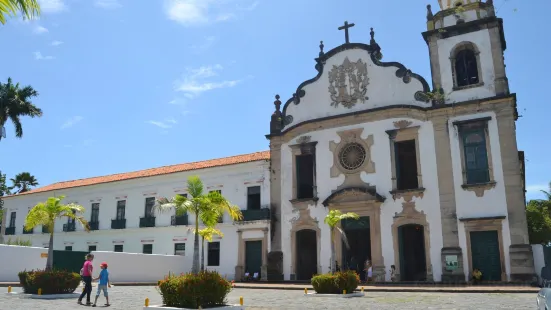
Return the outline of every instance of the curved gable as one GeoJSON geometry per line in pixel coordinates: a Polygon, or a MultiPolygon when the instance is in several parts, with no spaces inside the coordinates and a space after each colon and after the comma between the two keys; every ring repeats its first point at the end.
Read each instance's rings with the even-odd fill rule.
{"type": "Polygon", "coordinates": [[[386,197],[379,195],[373,187],[349,187],[338,190],[334,192],[321,203],[326,207],[330,204],[337,203],[342,203],[362,201],[367,201],[384,202],[386,197]]]}
{"type": "Polygon", "coordinates": [[[396,62],[382,62],[378,60],[379,48],[376,43],[370,45],[359,43],[346,43],[326,53],[320,52],[320,57],[316,59],[318,72],[317,76],[300,84],[295,93],[284,105],[281,118],[283,123],[281,131],[285,131],[302,123],[324,118],[368,110],[385,108],[395,106],[410,106],[418,108],[426,108],[432,106],[424,93],[431,91],[425,79],[409,70],[401,64],[396,62]]]}

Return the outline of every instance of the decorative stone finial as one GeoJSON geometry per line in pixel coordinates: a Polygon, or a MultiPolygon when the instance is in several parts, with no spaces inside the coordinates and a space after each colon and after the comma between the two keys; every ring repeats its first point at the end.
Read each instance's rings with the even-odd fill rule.
{"type": "Polygon", "coordinates": [[[324,46],[323,41],[320,41],[320,45],[319,46],[320,50],[319,55],[320,57],[324,55],[324,50],[323,52],[324,46]]]}
{"type": "Polygon", "coordinates": [[[491,5],[493,5],[493,0],[487,0],[486,3],[486,4],[491,5]]]}
{"type": "Polygon", "coordinates": [[[276,110],[277,111],[279,112],[280,111],[281,101],[279,100],[280,98],[281,97],[277,94],[276,94],[274,103],[276,110]]]}
{"type": "Polygon", "coordinates": [[[427,21],[429,21],[433,20],[433,16],[434,17],[431,9],[431,5],[429,3],[427,6],[427,21]]]}
{"type": "Polygon", "coordinates": [[[374,30],[371,26],[370,30],[371,28],[370,34],[371,38],[371,42],[369,43],[374,44],[376,43],[374,38],[375,34],[374,30]]]}

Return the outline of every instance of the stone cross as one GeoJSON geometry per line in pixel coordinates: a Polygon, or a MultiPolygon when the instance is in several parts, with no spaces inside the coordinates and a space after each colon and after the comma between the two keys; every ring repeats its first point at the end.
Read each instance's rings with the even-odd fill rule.
{"type": "Polygon", "coordinates": [[[337,29],[340,30],[345,30],[345,41],[348,45],[349,41],[349,34],[348,29],[355,26],[355,24],[353,23],[349,24],[347,23],[349,22],[345,21],[343,26],[341,26],[337,29]]]}

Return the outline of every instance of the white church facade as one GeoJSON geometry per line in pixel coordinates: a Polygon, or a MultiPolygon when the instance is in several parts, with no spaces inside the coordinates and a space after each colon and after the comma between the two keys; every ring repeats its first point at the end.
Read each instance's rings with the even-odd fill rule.
{"type": "MultiPolygon", "coordinates": [[[[209,190],[217,190],[244,211],[244,221],[231,222],[226,218],[219,226],[225,236],[208,244],[205,250],[207,266],[239,281],[245,272],[260,272],[263,280],[309,280],[313,274],[329,272],[330,262],[330,234],[324,219],[331,209],[357,213],[361,220],[341,222],[350,245],[336,244],[336,257],[339,267],[346,268],[371,260],[376,281],[390,281],[390,268],[394,265],[398,281],[466,281],[474,268],[481,269],[487,280],[502,281],[532,280],[534,267],[525,214],[524,179],[524,156],[517,148],[515,125],[517,115],[515,94],[509,91],[503,55],[506,46],[502,20],[496,17],[492,2],[439,0],[441,11],[434,13],[427,6],[427,29],[423,36],[428,45],[433,85],[400,63],[384,61],[373,30],[369,44],[349,42],[348,29],[355,25],[344,23],[345,43],[326,52],[321,43],[316,65],[317,75],[299,85],[292,97],[283,103],[277,95],[268,136],[270,151],[196,163],[171,166],[124,174],[58,183],[4,199],[6,210],[2,227],[4,238],[23,234],[23,220],[30,207],[52,195],[67,195],[67,200],[86,206],[86,218],[100,223],[92,233],[86,233],[65,223],[57,224],[55,248],[86,251],[91,249],[160,254],[182,254],[191,258],[193,247],[192,218],[178,219],[162,213],[149,220],[145,215],[154,198],[186,194],[185,183],[188,175],[200,175],[209,190]]],[[[47,243],[47,236],[37,231],[24,234],[40,247],[47,243]]]]}

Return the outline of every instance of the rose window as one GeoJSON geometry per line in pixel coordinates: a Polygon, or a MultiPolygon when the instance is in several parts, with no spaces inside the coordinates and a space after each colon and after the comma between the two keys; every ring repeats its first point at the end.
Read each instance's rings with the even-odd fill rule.
{"type": "Polygon", "coordinates": [[[344,146],[339,155],[339,161],[341,166],[345,169],[351,171],[357,169],[362,166],[365,161],[366,157],[366,152],[363,146],[357,143],[351,143],[345,146],[344,146]]]}

